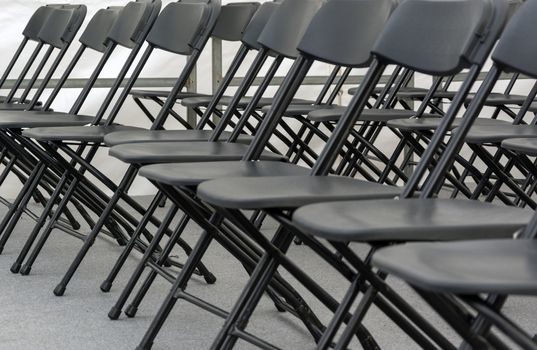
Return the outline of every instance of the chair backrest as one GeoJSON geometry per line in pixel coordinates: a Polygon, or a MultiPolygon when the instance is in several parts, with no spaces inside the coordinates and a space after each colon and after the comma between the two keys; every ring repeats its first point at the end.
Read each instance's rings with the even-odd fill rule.
{"type": "Polygon", "coordinates": [[[227,41],[240,41],[244,32],[252,18],[260,6],[259,2],[245,2],[243,3],[235,3],[224,6],[221,9],[213,31],[211,36],[227,41]]]}
{"type": "Polygon", "coordinates": [[[145,38],[141,33],[146,33],[148,25],[152,25],[161,8],[161,0],[138,0],[129,2],[122,10],[117,21],[115,23],[108,36],[109,40],[114,42],[119,45],[129,48],[132,48],[136,45],[141,43],[145,38]]]}
{"type": "Polygon", "coordinates": [[[259,8],[253,16],[244,31],[241,40],[243,44],[252,49],[256,49],[257,51],[261,47],[258,41],[259,36],[265,27],[268,21],[276,9],[280,4],[276,2],[264,2],[259,8]]]}
{"type": "Polygon", "coordinates": [[[39,36],[38,38],[39,33],[43,26],[46,22],[51,12],[56,8],[61,8],[61,5],[45,5],[47,6],[42,6],[37,9],[32,16],[28,22],[23,32],[23,36],[30,40],[39,41],[39,36]]]}
{"type": "Polygon", "coordinates": [[[122,7],[108,7],[110,8],[98,10],[89,22],[83,33],[81,35],[79,40],[81,44],[92,49],[101,52],[106,51],[108,35],[112,27],[117,20],[121,11],[122,7]]]}
{"type": "Polygon", "coordinates": [[[530,34],[534,34],[537,27],[535,23],[535,16],[537,13],[537,0],[527,0],[512,17],[504,31],[499,42],[492,55],[493,61],[499,65],[503,70],[519,72],[537,79],[537,42],[532,41],[530,34]]]}
{"type": "Polygon", "coordinates": [[[55,8],[49,15],[44,25],[38,35],[39,40],[54,47],[61,49],[67,46],[71,43],[82,24],[87,13],[87,9],[85,5],[64,5],[59,8],[55,8]]]}
{"type": "Polygon", "coordinates": [[[508,10],[507,2],[503,0],[408,0],[403,2],[396,8],[387,25],[376,44],[373,51],[380,60],[389,63],[395,63],[423,73],[442,76],[452,75],[474,63],[483,62],[504,25],[508,10]]]}
{"type": "Polygon", "coordinates": [[[323,2],[322,0],[286,0],[279,5],[270,18],[258,39],[260,44],[279,55],[290,58],[296,58],[299,54],[297,47],[300,40],[304,34],[313,17],[321,6],[323,2]]]}
{"type": "Polygon", "coordinates": [[[390,0],[330,0],[323,5],[313,18],[298,46],[298,50],[302,53],[310,56],[314,59],[334,64],[355,67],[367,66],[371,58],[371,50],[383,28],[394,6],[394,2],[390,0]],[[359,40],[355,39],[359,32],[359,40]]]}
{"type": "Polygon", "coordinates": [[[190,55],[193,50],[193,42],[197,37],[198,33],[203,29],[204,23],[209,15],[210,9],[205,2],[178,2],[167,5],[159,16],[148,36],[147,41],[154,46],[160,49],[171,52],[184,55],[190,55]]]}

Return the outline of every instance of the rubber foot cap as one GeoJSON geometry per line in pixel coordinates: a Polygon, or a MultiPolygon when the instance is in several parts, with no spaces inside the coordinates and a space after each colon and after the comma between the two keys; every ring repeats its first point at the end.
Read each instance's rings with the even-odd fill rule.
{"type": "Polygon", "coordinates": [[[10,271],[15,274],[19,273],[21,268],[21,264],[19,263],[15,263],[11,266],[10,271]]]}
{"type": "Polygon", "coordinates": [[[65,286],[59,285],[57,285],[53,292],[55,296],[63,296],[65,292],[66,288],[65,286]]]}
{"type": "Polygon", "coordinates": [[[135,317],[138,310],[138,308],[132,305],[131,305],[126,309],[125,314],[126,316],[130,318],[134,318],[135,317]]]}
{"type": "Polygon", "coordinates": [[[31,267],[28,265],[24,265],[20,270],[21,275],[29,275],[31,270],[31,267]]]}
{"type": "Polygon", "coordinates": [[[106,293],[109,292],[112,286],[112,283],[109,281],[104,281],[101,285],[100,287],[101,291],[106,293]]]}
{"type": "Polygon", "coordinates": [[[108,314],[108,317],[112,320],[117,320],[119,317],[121,313],[121,309],[118,308],[114,306],[115,307],[112,307],[108,314]]]}
{"type": "Polygon", "coordinates": [[[212,273],[207,273],[209,274],[204,275],[204,278],[207,284],[211,284],[210,285],[215,283],[217,279],[216,278],[212,273]]]}

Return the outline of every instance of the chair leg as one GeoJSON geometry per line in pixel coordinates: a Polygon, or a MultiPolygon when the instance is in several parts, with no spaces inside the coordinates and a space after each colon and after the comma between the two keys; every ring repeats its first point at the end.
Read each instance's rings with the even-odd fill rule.
{"type": "MultiPolygon", "coordinates": [[[[204,231],[186,262],[177,279],[173,285],[163,304],[161,306],[151,324],[149,328],[146,332],[142,340],[136,349],[139,350],[146,350],[151,349],[153,342],[165,321],[178,299],[177,293],[185,289],[187,283],[194,272],[196,267],[204,255],[213,239],[213,235],[206,231],[204,231]]],[[[216,226],[218,226],[222,220],[220,216],[216,214],[210,218],[210,223],[216,226]]]]}
{"type": "MultiPolygon", "coordinates": [[[[109,274],[103,282],[100,287],[101,291],[106,292],[110,291],[114,280],[117,275],[118,274],[127,258],[135,247],[138,241],[150,218],[154,213],[164,197],[163,193],[159,191],[152,201],[145,214],[134,232],[131,236],[127,244],[124,248],[121,254],[118,258],[114,266],[109,274]]],[[[163,228],[164,222],[159,229],[159,230],[163,228]]]]}

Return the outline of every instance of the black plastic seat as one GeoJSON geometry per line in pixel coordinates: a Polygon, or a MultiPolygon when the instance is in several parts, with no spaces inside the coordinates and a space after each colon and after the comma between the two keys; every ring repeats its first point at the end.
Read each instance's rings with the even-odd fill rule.
{"type": "Polygon", "coordinates": [[[154,164],[142,167],[139,173],[142,176],[151,180],[170,185],[179,187],[184,186],[196,186],[205,181],[225,177],[249,177],[272,176],[296,176],[307,175],[311,169],[299,166],[294,164],[282,162],[271,162],[259,161],[255,162],[233,161],[221,161],[223,162],[195,163],[154,164]]]}
{"type": "Polygon", "coordinates": [[[400,193],[400,188],[338,176],[323,177],[311,176],[276,176],[266,177],[259,178],[247,178],[233,177],[218,179],[206,182],[199,186],[197,194],[203,200],[221,207],[241,209],[259,209],[279,207],[288,208],[294,208],[315,202],[324,201],[381,198],[392,198],[400,193]]]}
{"type": "Polygon", "coordinates": [[[58,127],[50,128],[52,127],[40,128],[40,127],[28,129],[23,131],[23,135],[30,138],[40,141],[77,141],[97,143],[103,142],[104,138],[108,133],[126,131],[144,130],[136,127],[121,125],[112,125],[108,126],[100,125],[98,126],[72,126],[58,127]]]}
{"type": "Polygon", "coordinates": [[[315,204],[298,209],[293,216],[293,221],[305,232],[311,233],[329,240],[344,241],[418,241],[463,240],[490,238],[509,238],[519,229],[525,226],[533,214],[531,210],[509,207],[469,200],[410,198],[412,199],[334,202],[315,204]]]}
{"type": "MultiPolygon", "coordinates": [[[[181,103],[183,106],[190,107],[206,107],[212,100],[212,96],[197,96],[183,99],[181,103]]],[[[266,97],[260,99],[258,103],[258,108],[260,108],[271,105],[274,99],[270,97],[266,97]]],[[[237,106],[242,109],[246,108],[252,99],[249,95],[242,98],[237,106]]],[[[218,103],[225,106],[230,104],[233,98],[232,96],[222,96],[218,103]]],[[[310,100],[298,99],[294,99],[292,103],[299,104],[311,104],[314,102],[310,100]]]]}
{"type": "Polygon", "coordinates": [[[512,139],[503,141],[501,144],[501,147],[507,149],[520,153],[532,156],[537,156],[537,139],[523,138],[514,138],[512,139]]]}
{"type": "MultiPolygon", "coordinates": [[[[415,116],[416,112],[412,110],[398,109],[366,109],[360,114],[359,119],[361,121],[369,121],[386,122],[397,119],[407,119],[415,116]]],[[[313,111],[308,114],[308,119],[318,122],[329,122],[338,121],[347,108],[342,106],[336,106],[338,107],[321,109],[313,111]]],[[[425,118],[436,117],[432,114],[425,113],[421,116],[425,118]]]]}
{"type": "Polygon", "coordinates": [[[386,248],[376,252],[372,263],[384,271],[391,273],[420,288],[448,293],[467,294],[472,295],[480,293],[515,294],[537,295],[537,240],[481,240],[474,242],[414,243],[401,246],[386,248]]]}
{"type": "MultiPolygon", "coordinates": [[[[152,98],[150,97],[166,98],[170,95],[170,91],[160,90],[131,90],[129,94],[133,97],[142,98],[152,98]]],[[[193,92],[184,92],[180,92],[180,93],[176,95],[177,99],[181,99],[194,97],[209,96],[209,95],[193,92]]]]}
{"type": "MultiPolygon", "coordinates": [[[[441,118],[436,117],[430,118],[401,119],[393,120],[388,122],[388,126],[393,128],[409,130],[420,131],[434,130],[437,129],[441,122],[441,118]]],[[[491,126],[509,126],[513,125],[510,122],[496,119],[479,118],[474,121],[474,126],[480,126],[484,125],[491,126]]],[[[462,121],[462,118],[456,118],[453,122],[450,128],[452,130],[459,126],[462,121]]]]}
{"type": "Polygon", "coordinates": [[[63,126],[78,126],[90,124],[94,121],[94,117],[57,112],[37,111],[27,111],[20,113],[12,113],[6,112],[0,114],[0,129],[19,128],[50,127],[63,126]]]}
{"type": "MultiPolygon", "coordinates": [[[[130,143],[157,142],[183,142],[208,141],[213,132],[212,130],[157,130],[135,129],[137,130],[121,131],[106,134],[104,138],[104,143],[110,147],[130,143]]],[[[249,144],[253,138],[253,136],[241,134],[236,141],[237,143],[249,144]]],[[[231,132],[225,131],[220,136],[220,140],[225,141],[231,136],[231,132]]]]}
{"type": "MultiPolygon", "coordinates": [[[[182,162],[203,162],[227,160],[241,160],[248,149],[248,145],[236,143],[216,142],[145,142],[147,143],[126,144],[120,145],[110,148],[109,153],[112,156],[126,163],[133,164],[148,164],[159,163],[182,162]]],[[[280,161],[287,159],[283,156],[265,151],[261,159],[280,161]]]]}
{"type": "Polygon", "coordinates": [[[474,125],[470,130],[465,140],[468,143],[476,144],[491,143],[498,143],[506,139],[519,138],[537,138],[537,126],[523,125],[508,125],[499,124],[495,125],[474,125]]]}

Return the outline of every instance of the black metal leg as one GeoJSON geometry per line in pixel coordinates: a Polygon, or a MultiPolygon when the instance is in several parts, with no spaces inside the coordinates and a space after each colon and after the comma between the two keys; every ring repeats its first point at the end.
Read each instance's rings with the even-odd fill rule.
{"type": "Polygon", "coordinates": [[[47,167],[42,163],[39,164],[30,175],[17,198],[12,205],[12,206],[0,224],[0,232],[2,235],[0,239],[0,253],[2,252],[6,243],[9,238],[13,228],[24,211],[24,208],[31,198],[33,190],[38,186],[42,175],[47,167]]]}
{"type": "MultiPolygon", "coordinates": [[[[153,215],[160,203],[164,197],[163,193],[159,191],[152,201],[146,213],[143,217],[133,234],[131,236],[127,244],[120,255],[111,271],[107,277],[103,282],[100,287],[101,291],[106,292],[110,291],[114,280],[117,275],[122,267],[127,258],[130,254],[136,245],[151,216],[153,215]]],[[[158,229],[164,229],[162,227],[158,229]]]]}
{"type": "Polygon", "coordinates": [[[56,201],[60,195],[63,188],[66,183],[67,183],[68,175],[69,174],[65,173],[60,180],[46,205],[43,211],[26,241],[16,260],[12,266],[10,270],[12,273],[16,273],[20,272],[21,267],[34,242],[35,242],[41,229],[45,224],[53,208],[56,201]]]}
{"type": "MultiPolygon", "coordinates": [[[[245,330],[248,320],[266,289],[279,265],[278,258],[266,252],[257,265],[234,307],[227,319],[223,327],[212,344],[211,349],[231,349],[238,339],[234,332],[235,329],[245,330]]],[[[281,248],[285,252],[293,240],[293,235],[284,229],[279,229],[273,240],[274,245],[281,248]]]]}
{"type": "MultiPolygon", "coordinates": [[[[137,350],[146,350],[151,348],[155,338],[178,299],[177,292],[183,290],[193,273],[196,267],[201,260],[213,239],[213,235],[206,231],[204,231],[186,262],[179,276],[173,285],[163,304],[161,306],[157,314],[153,320],[149,328],[146,332],[141,342],[137,348],[137,350]]],[[[217,226],[221,223],[221,217],[215,213],[210,219],[210,223],[217,226]]]]}

